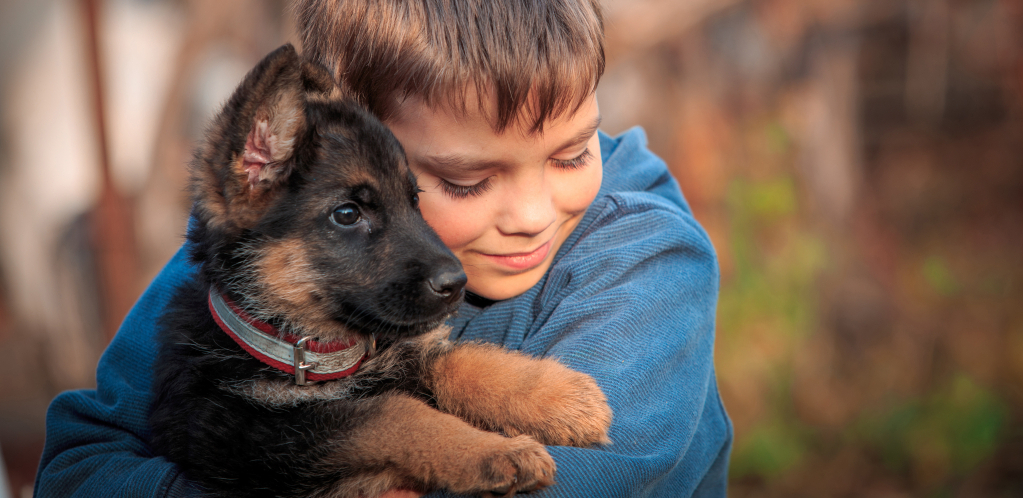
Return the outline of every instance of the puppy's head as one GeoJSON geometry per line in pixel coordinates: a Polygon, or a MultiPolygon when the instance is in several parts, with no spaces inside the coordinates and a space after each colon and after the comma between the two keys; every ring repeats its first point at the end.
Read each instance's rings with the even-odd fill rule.
{"type": "Polygon", "coordinates": [[[294,332],[319,336],[323,340],[370,333],[397,336],[420,334],[436,326],[458,305],[466,279],[459,262],[422,219],[418,209],[417,187],[399,143],[384,125],[343,93],[324,69],[302,60],[289,44],[271,53],[251,71],[216,118],[192,164],[193,222],[189,232],[193,259],[200,264],[205,278],[227,293],[253,316],[294,332]]]}

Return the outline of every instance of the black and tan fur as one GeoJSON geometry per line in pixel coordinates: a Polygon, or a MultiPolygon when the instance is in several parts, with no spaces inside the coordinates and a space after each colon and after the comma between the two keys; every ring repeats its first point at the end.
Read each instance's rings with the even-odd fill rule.
{"type": "Polygon", "coordinates": [[[153,449],[182,466],[187,477],[219,496],[372,497],[394,487],[426,491],[443,488],[462,493],[513,493],[553,484],[555,466],[543,444],[586,446],[606,442],[611,413],[594,379],[547,359],[533,359],[489,345],[448,343],[440,326],[457,305],[465,279],[459,263],[418,214],[416,184],[397,141],[381,123],[343,94],[326,71],[304,61],[289,44],[269,55],[246,78],[214,122],[193,163],[194,219],[188,235],[193,259],[200,267],[198,277],[180,289],[163,319],[155,386],[156,402],[151,418],[153,449]],[[250,314],[298,336],[313,335],[324,341],[376,334],[379,353],[348,378],[296,387],[293,377],[265,366],[236,345],[215,323],[205,303],[210,285],[216,285],[250,314]],[[331,221],[338,206],[357,207],[360,221],[346,225],[331,221]]]}

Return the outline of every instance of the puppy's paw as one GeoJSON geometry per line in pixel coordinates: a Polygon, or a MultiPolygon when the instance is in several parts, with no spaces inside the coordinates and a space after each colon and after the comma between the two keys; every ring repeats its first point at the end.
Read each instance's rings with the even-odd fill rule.
{"type": "Polygon", "coordinates": [[[555,445],[585,447],[597,444],[611,444],[608,433],[612,419],[612,412],[602,391],[593,378],[586,374],[562,367],[555,378],[538,390],[536,416],[528,418],[528,423],[515,427],[506,427],[506,433],[524,433],[532,436],[542,443],[549,445],[555,445]]]}
{"type": "Polygon", "coordinates": [[[529,436],[520,436],[508,439],[508,443],[485,462],[486,473],[495,477],[495,485],[489,485],[485,491],[491,494],[511,496],[518,492],[530,491],[548,486],[553,484],[556,468],[555,463],[542,445],[529,436]]]}
{"type": "Polygon", "coordinates": [[[505,351],[495,346],[468,343],[459,345],[436,361],[432,374],[432,388],[440,410],[458,417],[483,430],[502,433],[509,436],[528,435],[545,444],[578,446],[582,447],[610,443],[607,433],[611,422],[612,413],[604,394],[591,376],[573,370],[553,358],[534,358],[520,353],[505,351]]]}
{"type": "Polygon", "coordinates": [[[494,447],[491,451],[483,452],[478,461],[478,473],[474,476],[467,476],[467,482],[450,485],[449,490],[459,493],[480,494],[487,496],[511,496],[519,492],[524,492],[542,488],[553,484],[556,468],[553,460],[542,445],[529,436],[519,436],[512,438],[503,438],[503,443],[494,447]]]}

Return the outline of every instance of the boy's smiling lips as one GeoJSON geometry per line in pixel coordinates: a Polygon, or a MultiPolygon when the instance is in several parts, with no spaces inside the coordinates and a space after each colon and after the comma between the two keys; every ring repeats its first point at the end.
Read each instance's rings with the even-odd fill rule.
{"type": "Polygon", "coordinates": [[[530,252],[499,254],[492,254],[480,252],[479,254],[487,258],[488,260],[516,271],[525,271],[534,268],[542,263],[549,254],[553,239],[550,239],[536,249],[530,252]]]}

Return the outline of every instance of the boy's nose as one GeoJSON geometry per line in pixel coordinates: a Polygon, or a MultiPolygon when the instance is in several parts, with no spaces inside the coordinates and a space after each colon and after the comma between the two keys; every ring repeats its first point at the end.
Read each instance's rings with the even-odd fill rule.
{"type": "Polygon", "coordinates": [[[543,232],[556,221],[557,214],[550,191],[542,181],[523,186],[515,191],[504,200],[504,215],[498,227],[504,235],[521,235],[534,236],[543,232]]]}

